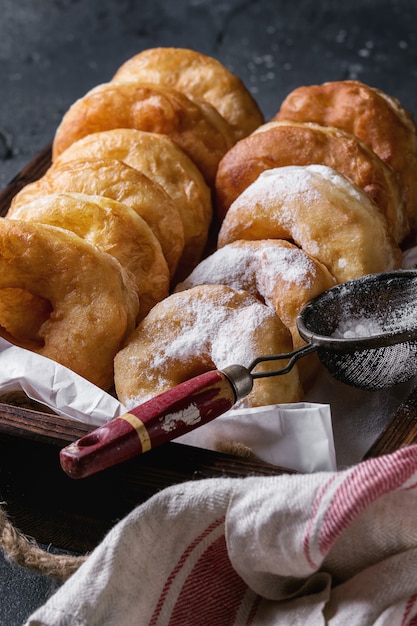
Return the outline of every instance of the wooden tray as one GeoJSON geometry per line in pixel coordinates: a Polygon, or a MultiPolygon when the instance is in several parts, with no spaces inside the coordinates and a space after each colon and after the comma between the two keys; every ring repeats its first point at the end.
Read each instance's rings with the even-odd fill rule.
{"type": "MultiPolygon", "coordinates": [[[[82,424],[50,414],[0,403],[0,497],[11,520],[18,529],[40,542],[76,552],[84,552],[93,549],[113,525],[135,507],[163,488],[189,480],[216,477],[240,477],[252,475],[274,475],[292,471],[258,461],[210,451],[174,443],[170,443],[125,463],[94,476],[78,481],[70,479],[59,466],[59,449],[93,429],[82,424]]],[[[417,442],[417,389],[414,389],[393,417],[392,421],[365,456],[370,457],[392,452],[400,447],[417,442]]],[[[26,184],[40,177],[50,165],[51,149],[49,145],[0,193],[0,215],[4,216],[14,195],[26,184]]]]}

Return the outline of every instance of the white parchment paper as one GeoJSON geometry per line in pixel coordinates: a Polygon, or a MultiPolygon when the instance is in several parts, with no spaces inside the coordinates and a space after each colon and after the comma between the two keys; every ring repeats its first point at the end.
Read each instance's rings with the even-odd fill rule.
{"type": "Polygon", "coordinates": [[[60,415],[96,426],[100,425],[125,412],[124,407],[113,397],[67,368],[49,359],[27,350],[17,347],[0,337],[0,392],[5,393],[18,390],[24,391],[28,397],[49,407],[60,415]]]}
{"type": "Polygon", "coordinates": [[[231,410],[213,421],[177,439],[180,442],[216,450],[239,443],[251,449],[254,454],[266,462],[302,472],[329,471],[336,469],[336,459],[330,408],[329,404],[300,402],[301,403],[274,405],[247,409],[231,410]]]}
{"type": "MultiPolygon", "coordinates": [[[[301,403],[232,411],[176,440],[186,444],[211,449],[223,448],[229,443],[246,445],[259,458],[266,462],[300,471],[309,472],[335,468],[335,453],[329,404],[301,403]]],[[[126,412],[126,408],[112,396],[56,362],[14,345],[0,338],[0,394],[21,389],[30,398],[47,406],[62,416],[98,426],[126,412]]]]}

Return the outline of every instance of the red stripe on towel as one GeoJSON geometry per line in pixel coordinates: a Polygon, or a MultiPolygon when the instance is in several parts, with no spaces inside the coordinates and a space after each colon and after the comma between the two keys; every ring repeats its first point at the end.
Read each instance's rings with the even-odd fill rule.
{"type": "Polygon", "coordinates": [[[151,620],[149,626],[153,626],[157,620],[167,595],[170,588],[176,577],[176,576],[183,566],[188,557],[199,543],[214,530],[220,525],[224,523],[224,516],[216,520],[203,531],[192,543],[187,546],[177,564],[170,574],[167,579],[151,620]]]}
{"type": "Polygon", "coordinates": [[[417,599],[417,593],[410,596],[406,605],[402,621],[400,626],[417,626],[417,616],[415,613],[409,620],[413,608],[415,608],[417,599]]]}
{"type": "Polygon", "coordinates": [[[231,626],[235,621],[236,615],[248,588],[231,566],[228,556],[225,538],[223,535],[209,547],[197,562],[183,587],[171,615],[170,626],[215,626],[231,626]]]}
{"type": "Polygon", "coordinates": [[[380,497],[401,487],[417,471],[417,446],[401,449],[395,454],[372,459],[355,467],[337,489],[327,510],[323,522],[320,541],[320,550],[322,554],[326,554],[337,538],[353,521],[359,514],[380,497]]]}
{"type": "MultiPolygon", "coordinates": [[[[335,490],[329,503],[326,502],[326,497],[337,477],[336,475],[322,486],[316,497],[314,502],[311,516],[308,522],[303,540],[303,548],[305,556],[311,568],[315,569],[320,565],[313,560],[312,549],[315,545],[314,530],[318,528],[320,533],[319,550],[321,555],[327,554],[334,542],[349,526],[359,514],[380,497],[403,486],[417,472],[417,445],[401,449],[390,455],[368,460],[360,464],[347,473],[346,477],[335,490]],[[324,505],[327,510],[323,510],[324,505]]],[[[406,488],[413,488],[410,484],[406,488]]]]}
{"type": "Polygon", "coordinates": [[[234,624],[238,613],[246,619],[246,626],[250,626],[259,603],[259,597],[252,592],[248,593],[248,587],[233,568],[229,560],[224,532],[219,527],[224,524],[226,518],[222,517],[211,524],[187,546],[166,581],[150,622],[148,626],[157,626],[160,620],[173,626],[230,626],[234,624]],[[169,622],[165,621],[169,615],[169,622]],[[176,590],[181,585],[180,590],[176,590]]]}

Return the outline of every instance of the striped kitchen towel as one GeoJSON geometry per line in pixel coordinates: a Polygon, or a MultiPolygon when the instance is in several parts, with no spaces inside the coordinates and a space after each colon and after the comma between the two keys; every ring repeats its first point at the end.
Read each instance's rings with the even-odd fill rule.
{"type": "Polygon", "coordinates": [[[198,480],[167,488],[137,508],[115,526],[79,569],[27,622],[27,626],[292,626],[366,626],[411,626],[417,624],[417,446],[409,446],[389,455],[365,461],[344,471],[267,477],[227,478],[198,480]]]}

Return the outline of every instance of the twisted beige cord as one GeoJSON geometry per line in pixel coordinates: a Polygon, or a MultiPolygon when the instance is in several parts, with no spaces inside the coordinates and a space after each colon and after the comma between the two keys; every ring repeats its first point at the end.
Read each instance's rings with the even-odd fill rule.
{"type": "Polygon", "coordinates": [[[39,547],[34,540],[31,540],[13,526],[3,509],[0,507],[0,545],[8,558],[17,564],[26,568],[47,576],[67,580],[79,567],[86,560],[87,556],[78,556],[54,554],[48,552],[39,547]]]}

